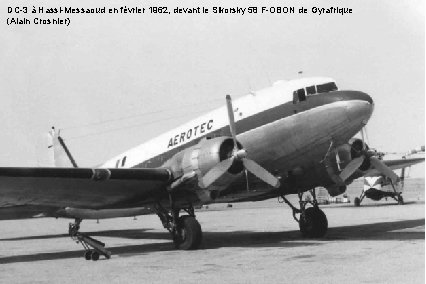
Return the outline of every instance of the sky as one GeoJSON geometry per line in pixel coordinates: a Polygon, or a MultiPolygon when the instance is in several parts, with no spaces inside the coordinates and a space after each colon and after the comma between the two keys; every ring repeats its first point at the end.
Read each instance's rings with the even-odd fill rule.
{"type": "MultiPolygon", "coordinates": [[[[171,11],[176,7],[262,7],[291,6],[296,8],[296,14],[146,14],[14,14],[8,13],[7,7],[26,6],[59,7],[58,1],[4,0],[0,4],[0,132],[0,166],[42,166],[47,164],[46,134],[52,125],[63,130],[61,132],[79,166],[93,166],[207,111],[225,104],[226,93],[236,97],[267,87],[277,80],[297,78],[301,70],[304,76],[325,76],[335,78],[340,89],[362,90],[371,95],[375,103],[375,110],[368,124],[368,144],[384,152],[404,152],[425,144],[425,10],[423,0],[403,1],[398,0],[316,1],[303,0],[283,1],[161,1],[171,11]],[[70,25],[6,25],[6,19],[12,17],[35,19],[70,18],[70,25]],[[352,8],[352,14],[312,14],[312,7],[331,7],[352,8]],[[309,14],[297,14],[300,7],[308,8],[309,14]]],[[[117,0],[91,1],[66,0],[67,7],[143,7],[158,6],[160,1],[117,0]]],[[[424,177],[424,164],[412,169],[411,176],[424,177]]]]}

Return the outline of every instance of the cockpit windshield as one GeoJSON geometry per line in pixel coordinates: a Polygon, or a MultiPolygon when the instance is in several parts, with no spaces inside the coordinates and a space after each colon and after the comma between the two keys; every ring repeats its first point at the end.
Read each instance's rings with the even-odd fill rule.
{"type": "Polygon", "coordinates": [[[311,95],[316,93],[316,89],[314,85],[312,86],[306,87],[306,91],[308,95],[311,95]]]}
{"type": "Polygon", "coordinates": [[[335,83],[333,82],[328,82],[330,83],[320,84],[322,85],[317,85],[317,93],[323,93],[332,91],[336,91],[338,89],[335,83]]]}
{"type": "Polygon", "coordinates": [[[300,101],[305,101],[307,96],[316,95],[314,94],[323,93],[339,90],[338,89],[335,83],[336,82],[329,82],[323,84],[317,85],[313,85],[302,88],[294,91],[293,96],[293,103],[302,102],[300,101]]]}

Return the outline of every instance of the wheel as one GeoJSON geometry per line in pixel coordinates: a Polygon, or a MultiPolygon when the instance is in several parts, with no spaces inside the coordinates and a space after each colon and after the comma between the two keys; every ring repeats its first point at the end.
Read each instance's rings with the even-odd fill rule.
{"type": "Polygon", "coordinates": [[[91,256],[93,261],[97,261],[99,258],[99,253],[95,251],[93,251],[91,256]]]}
{"type": "Polygon", "coordinates": [[[354,201],[354,205],[355,207],[359,207],[361,203],[360,198],[359,197],[355,197],[354,201]]]}
{"type": "Polygon", "coordinates": [[[328,227],[328,222],[326,216],[323,211],[318,208],[310,207],[305,210],[305,215],[303,219],[302,215],[299,222],[299,227],[301,232],[303,236],[307,237],[316,238],[323,237],[327,231],[328,227]]]}
{"type": "Polygon", "coordinates": [[[195,217],[189,216],[181,216],[178,221],[178,228],[176,233],[173,238],[174,243],[176,248],[183,250],[190,250],[197,249],[201,243],[202,237],[202,232],[201,227],[199,223],[195,217]]]}
{"type": "Polygon", "coordinates": [[[398,203],[399,205],[403,205],[404,203],[404,201],[402,195],[398,195],[398,203]]]}
{"type": "Polygon", "coordinates": [[[84,256],[86,260],[91,260],[92,258],[92,252],[93,251],[90,250],[86,251],[84,256]]]}

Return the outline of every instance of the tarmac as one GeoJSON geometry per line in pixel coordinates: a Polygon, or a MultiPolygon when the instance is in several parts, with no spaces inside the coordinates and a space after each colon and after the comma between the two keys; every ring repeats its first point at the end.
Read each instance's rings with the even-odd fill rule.
{"type": "Polygon", "coordinates": [[[92,283],[96,282],[117,283],[316,283],[425,283],[425,210],[423,181],[421,198],[412,195],[403,206],[392,200],[376,202],[367,201],[357,208],[351,204],[327,205],[321,207],[328,217],[329,230],[323,239],[307,239],[302,237],[288,206],[273,200],[256,203],[233,204],[231,208],[221,205],[195,212],[203,230],[203,242],[201,248],[195,251],[178,251],[174,249],[169,234],[155,215],[104,220],[87,220],[82,223],[81,230],[107,244],[113,255],[109,261],[102,257],[99,261],[85,261],[82,247],[71,240],[67,234],[69,220],[45,218],[0,222],[0,283],[92,283]]]}

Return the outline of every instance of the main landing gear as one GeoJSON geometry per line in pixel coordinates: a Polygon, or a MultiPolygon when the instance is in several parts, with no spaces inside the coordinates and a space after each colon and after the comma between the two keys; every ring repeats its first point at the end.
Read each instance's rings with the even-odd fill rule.
{"type": "Polygon", "coordinates": [[[393,189],[394,193],[392,196],[398,203],[399,205],[403,205],[404,203],[403,196],[402,198],[402,193],[397,191],[397,190],[393,182],[391,180],[390,183],[393,189]]]}
{"type": "Polygon", "coordinates": [[[322,210],[318,206],[315,193],[315,188],[310,191],[313,198],[312,202],[303,200],[303,192],[298,193],[300,208],[300,210],[294,206],[286,199],[284,195],[281,195],[282,200],[291,207],[293,211],[293,218],[299,223],[299,227],[301,232],[304,237],[314,238],[318,238],[322,237],[326,234],[328,227],[328,222],[326,216],[322,210]],[[312,205],[312,207],[306,208],[306,206],[308,203],[312,205]],[[299,220],[296,216],[296,214],[300,214],[299,220]]]}
{"type": "Polygon", "coordinates": [[[354,205],[355,207],[359,207],[360,206],[363,199],[364,199],[365,195],[364,191],[363,191],[360,196],[361,197],[355,197],[354,201],[354,205]]]}
{"type": "Polygon", "coordinates": [[[162,222],[163,226],[171,233],[173,241],[175,248],[183,250],[194,250],[198,248],[201,243],[202,239],[202,232],[201,227],[199,223],[196,219],[194,213],[194,209],[191,207],[184,209],[189,215],[179,216],[180,209],[174,209],[170,210],[170,212],[160,205],[157,205],[155,209],[157,214],[162,222]]]}
{"type": "Polygon", "coordinates": [[[170,201],[170,210],[165,209],[159,202],[155,208],[155,212],[159,217],[162,222],[163,226],[171,233],[174,245],[176,249],[187,250],[193,250],[197,249],[200,245],[202,240],[202,232],[201,227],[199,223],[195,218],[194,209],[191,205],[186,208],[181,208],[189,214],[179,217],[180,208],[175,208],[171,192],[169,193],[170,201]]]}
{"type": "Polygon", "coordinates": [[[111,256],[111,252],[105,249],[105,244],[85,234],[79,232],[80,227],[81,219],[75,219],[75,222],[69,224],[69,235],[72,239],[78,243],[81,243],[85,250],[84,259],[89,260],[97,261],[101,255],[105,256],[108,260],[111,256]]]}

